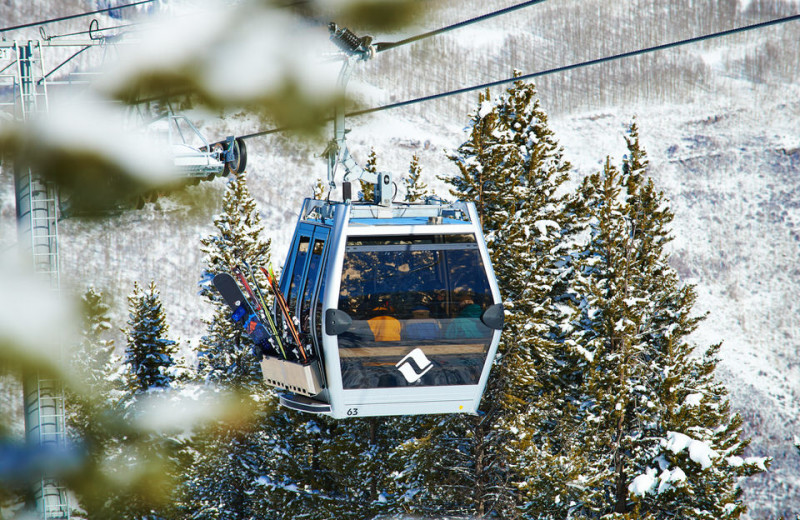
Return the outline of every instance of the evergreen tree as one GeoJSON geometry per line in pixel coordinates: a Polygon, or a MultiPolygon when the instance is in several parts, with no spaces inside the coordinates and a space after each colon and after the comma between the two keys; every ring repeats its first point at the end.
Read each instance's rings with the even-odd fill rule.
{"type": "Polygon", "coordinates": [[[100,424],[109,429],[110,444],[103,464],[112,467],[124,484],[119,491],[98,497],[91,497],[97,510],[95,518],[115,517],[137,519],[166,519],[175,517],[174,490],[180,465],[177,442],[166,434],[139,430],[135,425],[136,416],[140,411],[137,406],[146,394],[169,390],[176,386],[176,342],[167,338],[168,327],[156,283],[152,281],[147,288],[142,289],[137,282],[128,298],[129,306],[128,328],[124,330],[127,342],[123,364],[122,389],[116,410],[100,424]]]}
{"type": "Polygon", "coordinates": [[[491,425],[481,420],[486,416],[483,412],[479,417],[463,416],[427,416],[420,420],[422,427],[417,429],[418,433],[399,446],[399,457],[405,461],[405,467],[400,476],[404,507],[414,514],[433,517],[454,515],[461,516],[491,516],[498,512],[494,507],[497,496],[491,496],[492,492],[503,491],[491,470],[495,468],[487,455],[488,433],[484,427],[491,425]]]}
{"type": "Polygon", "coordinates": [[[94,426],[94,405],[101,406],[114,402],[114,392],[119,392],[121,384],[120,359],[114,353],[115,346],[110,334],[112,327],[109,313],[110,307],[105,303],[103,293],[90,286],[80,299],[82,322],[80,341],[71,360],[71,371],[81,383],[82,394],[71,395],[67,398],[69,426],[79,439],[94,426]]]}
{"type": "Polygon", "coordinates": [[[476,110],[470,116],[470,133],[468,139],[460,145],[456,152],[450,155],[450,159],[455,162],[460,174],[454,177],[444,177],[440,179],[453,186],[449,193],[458,199],[471,201],[475,203],[484,231],[490,231],[497,226],[491,219],[499,209],[498,198],[502,196],[496,182],[504,182],[500,175],[503,158],[497,147],[499,139],[494,133],[499,115],[488,90],[484,93],[480,93],[476,110]]]}
{"type": "MultiPolygon", "coordinates": [[[[264,472],[265,457],[269,457],[266,434],[279,434],[266,429],[261,421],[277,408],[275,394],[261,382],[261,372],[252,342],[242,329],[230,319],[231,311],[210,283],[216,273],[230,272],[231,267],[247,263],[254,267],[268,265],[270,260],[270,241],[262,238],[264,230],[255,202],[247,187],[245,174],[238,174],[228,182],[222,205],[222,212],[214,218],[216,232],[200,241],[207,261],[201,279],[201,293],[213,307],[213,317],[207,322],[208,332],[201,340],[198,353],[198,376],[202,381],[218,390],[235,392],[247,408],[257,411],[255,415],[241,418],[233,423],[219,421],[208,426],[195,435],[191,443],[191,470],[182,489],[182,507],[186,515],[196,518],[236,519],[253,518],[253,508],[256,503],[265,500],[257,480],[264,472]]],[[[258,274],[257,282],[264,294],[268,294],[265,280],[258,274]]]]}
{"type": "MultiPolygon", "coordinates": [[[[100,467],[110,455],[120,452],[119,437],[107,427],[109,421],[100,419],[109,417],[122,390],[119,369],[119,359],[114,353],[114,342],[109,333],[112,328],[109,313],[109,307],[104,301],[103,293],[90,286],[81,298],[82,323],[80,341],[71,361],[73,375],[81,382],[80,393],[70,392],[66,399],[67,423],[72,442],[78,445],[91,446],[92,450],[87,450],[88,467],[100,467]]],[[[120,512],[112,512],[107,505],[116,501],[110,498],[110,489],[99,482],[79,482],[73,489],[80,505],[81,517],[91,519],[108,517],[120,512]]]]}
{"type": "Polygon", "coordinates": [[[373,518],[392,511],[398,497],[394,491],[393,476],[402,466],[402,461],[393,456],[399,439],[413,421],[405,418],[385,417],[372,417],[338,421],[331,433],[331,441],[327,449],[322,452],[320,458],[321,465],[327,468],[333,476],[338,475],[336,493],[344,499],[330,503],[332,507],[325,508],[327,514],[318,518],[350,518],[354,520],[364,518],[373,518]]]}
{"type": "Polygon", "coordinates": [[[572,202],[563,188],[570,169],[541,109],[533,85],[518,81],[497,100],[491,101],[488,92],[479,96],[478,106],[471,117],[471,135],[452,156],[461,174],[447,181],[452,185],[451,195],[476,203],[506,308],[506,323],[495,364],[477,418],[454,416],[431,426],[428,435],[407,446],[414,452],[414,465],[423,472],[409,480],[425,490],[418,494],[420,505],[438,503],[445,513],[516,516],[520,502],[531,502],[522,484],[552,470],[541,466],[529,467],[532,446],[539,446],[549,430],[542,425],[559,402],[546,378],[559,372],[554,353],[563,316],[555,303],[564,291],[563,277],[568,238],[572,233],[576,217],[572,202]],[[436,488],[441,480],[448,482],[444,489],[436,488]]]}
{"type": "MultiPolygon", "coordinates": [[[[375,184],[359,179],[362,196],[360,200],[372,202],[375,198],[375,184]]],[[[368,161],[364,168],[365,172],[378,173],[377,164],[377,156],[374,148],[372,148],[368,157],[368,161]]]]}
{"type": "Polygon", "coordinates": [[[583,356],[580,412],[575,415],[573,429],[585,465],[576,484],[582,489],[574,511],[579,518],[738,518],[744,511],[738,485],[740,478],[758,472],[763,461],[740,458],[749,441],[742,439],[741,418],[731,413],[725,389],[713,379],[719,345],[708,347],[699,359],[693,355],[694,347],[686,341],[701,319],[690,315],[696,297],[692,287],[680,284],[664,250],[670,239],[668,227],[673,217],[662,194],[655,190],[652,180],[646,178],[647,161],[639,142],[637,127],[633,124],[627,141],[629,154],[620,171],[607,160],[603,172],[587,178],[581,188],[590,220],[591,237],[581,255],[574,284],[582,299],[575,319],[576,333],[570,347],[583,356]]]}
{"type": "Polygon", "coordinates": [[[202,338],[198,354],[198,371],[206,380],[237,388],[252,387],[260,388],[261,373],[257,358],[252,354],[252,343],[240,327],[229,320],[231,311],[210,282],[217,273],[230,272],[232,267],[247,263],[255,268],[258,284],[264,294],[268,296],[267,283],[256,267],[269,265],[271,241],[263,239],[264,228],[254,200],[248,189],[245,174],[238,174],[228,182],[222,205],[222,212],[214,218],[216,233],[201,240],[201,247],[206,256],[206,264],[200,282],[201,293],[212,305],[214,316],[208,323],[208,335],[202,338]]]}
{"type": "Polygon", "coordinates": [[[176,342],[166,338],[168,327],[159,294],[154,281],[145,290],[135,281],[133,292],[128,296],[129,308],[128,327],[126,331],[127,341],[124,362],[127,368],[125,386],[129,397],[134,397],[151,389],[164,389],[170,387],[175,375],[169,371],[175,363],[173,356],[177,350],[176,342]]]}
{"type": "Polygon", "coordinates": [[[404,180],[406,191],[406,202],[417,202],[425,199],[428,195],[428,188],[427,184],[423,183],[421,179],[421,168],[419,164],[419,157],[415,154],[412,158],[409,169],[409,174],[408,178],[404,180]]]}
{"type": "Polygon", "coordinates": [[[104,294],[93,287],[89,287],[83,295],[81,301],[81,313],[83,320],[79,349],[73,361],[80,378],[89,388],[92,394],[107,394],[109,387],[113,387],[114,374],[120,361],[114,353],[114,341],[108,334],[112,328],[109,312],[110,308],[104,301],[104,294]]]}
{"type": "Polygon", "coordinates": [[[185,516],[192,518],[215,519],[222,520],[259,518],[256,512],[263,502],[272,500],[259,484],[264,463],[262,458],[267,455],[265,437],[269,433],[262,430],[260,423],[250,420],[234,426],[222,422],[206,428],[196,436],[191,443],[192,454],[189,472],[182,485],[181,508],[185,516]]]}
{"type": "Polygon", "coordinates": [[[336,420],[299,413],[273,414],[272,419],[285,424],[272,423],[275,428],[285,434],[273,438],[270,456],[272,462],[267,478],[261,477],[270,499],[259,503],[259,517],[288,519],[303,518],[324,520],[330,518],[356,519],[369,518],[397,511],[399,497],[395,488],[395,475],[403,466],[403,460],[395,456],[398,440],[407,430],[408,418],[360,418],[336,420]]]}
{"type": "Polygon", "coordinates": [[[499,284],[506,302],[506,324],[499,350],[502,356],[496,368],[496,377],[490,387],[497,408],[495,430],[508,490],[504,506],[509,516],[518,509],[526,513],[536,511],[537,500],[562,514],[566,504],[558,498],[565,493],[563,477],[576,471],[564,460],[570,453],[569,435],[558,426],[559,417],[569,409],[570,389],[564,367],[568,366],[559,344],[564,340],[560,332],[566,317],[558,305],[565,296],[571,244],[579,231],[577,219],[578,205],[565,189],[571,167],[548,124],[548,118],[541,108],[533,85],[517,81],[498,104],[497,152],[502,156],[501,173],[492,196],[494,209],[487,244],[492,252],[499,284]]]}

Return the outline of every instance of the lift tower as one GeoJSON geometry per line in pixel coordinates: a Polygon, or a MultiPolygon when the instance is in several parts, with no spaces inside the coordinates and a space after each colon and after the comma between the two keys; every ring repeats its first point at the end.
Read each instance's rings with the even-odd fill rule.
{"type": "MultiPolygon", "coordinates": [[[[56,185],[42,178],[24,164],[14,164],[14,175],[19,242],[21,251],[31,259],[35,274],[46,282],[55,294],[60,290],[58,238],[58,202],[56,185]]],[[[15,117],[25,122],[48,111],[47,84],[43,60],[42,41],[15,42],[0,42],[0,57],[6,57],[5,63],[0,63],[0,85],[11,89],[15,99],[6,105],[13,108],[15,117]]],[[[30,446],[44,450],[65,448],[66,440],[64,387],[62,381],[37,371],[23,374],[24,407],[26,439],[30,446]]],[[[46,469],[33,486],[36,516],[45,520],[70,518],[70,505],[66,490],[46,469]]]]}

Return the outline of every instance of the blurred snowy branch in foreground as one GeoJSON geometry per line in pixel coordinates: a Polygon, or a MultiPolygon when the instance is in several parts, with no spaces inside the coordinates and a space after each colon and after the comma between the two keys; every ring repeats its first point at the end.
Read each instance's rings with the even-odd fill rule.
{"type": "Polygon", "coordinates": [[[25,373],[61,380],[70,399],[70,406],[80,406],[91,426],[82,438],[63,444],[26,445],[24,441],[10,437],[10,423],[19,419],[0,413],[0,506],[7,500],[14,504],[14,493],[24,493],[27,486],[44,471],[59,479],[82,496],[115,497],[122,501],[133,496],[148,507],[164,503],[171,495],[172,484],[166,477],[166,468],[175,463],[174,450],[197,429],[218,423],[242,425],[255,421],[256,404],[247,397],[209,387],[190,385],[177,389],[162,389],[151,391],[129,407],[113,395],[95,395],[91,386],[79,377],[70,360],[79,341],[78,326],[82,322],[77,304],[70,299],[61,297],[14,258],[0,257],[0,369],[20,369],[25,373]]]}
{"type": "Polygon", "coordinates": [[[9,366],[20,366],[25,370],[39,370],[62,378],[69,382],[72,378],[68,372],[64,371],[63,360],[68,358],[70,349],[77,332],[76,325],[79,321],[76,307],[68,300],[57,295],[42,280],[35,277],[32,271],[24,269],[18,259],[6,254],[0,257],[0,365],[9,366]]]}
{"type": "MultiPolygon", "coordinates": [[[[260,117],[265,126],[284,126],[303,132],[319,132],[343,96],[337,85],[338,62],[329,58],[335,49],[328,40],[327,22],[341,19],[358,24],[358,29],[391,28],[414,17],[416,3],[410,0],[310,2],[293,5],[252,0],[239,2],[176,3],[119,43],[117,59],[106,63],[89,92],[79,99],[50,100],[51,110],[23,123],[0,119],[0,156],[13,161],[16,168],[28,168],[80,196],[89,208],[171,186],[177,179],[167,145],[142,138],[145,115],[132,127],[130,115],[136,112],[119,106],[144,107],[144,112],[162,114],[174,105],[203,107],[221,115],[243,111],[260,117]]],[[[217,135],[211,142],[225,138],[217,135]]]]}
{"type": "Polygon", "coordinates": [[[88,206],[92,206],[175,182],[176,176],[168,146],[146,135],[141,125],[132,121],[127,110],[103,100],[81,97],[74,99],[53,100],[49,113],[33,117],[26,122],[7,121],[0,124],[0,152],[12,160],[18,172],[29,168],[47,180],[56,182],[68,194],[79,193],[88,206]]]}

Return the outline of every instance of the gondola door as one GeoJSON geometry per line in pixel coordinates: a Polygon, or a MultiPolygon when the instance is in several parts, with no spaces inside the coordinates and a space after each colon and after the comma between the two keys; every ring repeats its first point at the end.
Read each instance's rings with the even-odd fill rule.
{"type": "Polygon", "coordinates": [[[328,232],[327,228],[316,227],[310,243],[307,265],[303,283],[303,288],[298,297],[297,308],[297,314],[300,324],[300,333],[312,348],[315,355],[320,358],[322,357],[322,346],[317,324],[321,311],[317,312],[317,303],[320,293],[324,288],[324,263],[328,232]]]}
{"type": "Polygon", "coordinates": [[[315,322],[313,314],[314,308],[322,281],[320,274],[323,268],[325,248],[329,231],[326,227],[305,224],[301,224],[296,235],[287,267],[286,274],[282,280],[282,290],[286,296],[290,310],[299,323],[298,329],[305,346],[310,347],[313,357],[320,358],[321,345],[314,333],[315,322]]]}

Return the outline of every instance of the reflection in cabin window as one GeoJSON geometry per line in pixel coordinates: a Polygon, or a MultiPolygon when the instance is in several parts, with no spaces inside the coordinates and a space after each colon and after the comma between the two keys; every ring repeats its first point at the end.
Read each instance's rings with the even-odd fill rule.
{"type": "Polygon", "coordinates": [[[300,311],[299,315],[300,319],[300,328],[303,333],[309,333],[310,317],[309,309],[314,290],[316,286],[320,269],[324,244],[323,240],[315,240],[312,249],[305,286],[302,294],[300,311]]]}
{"type": "Polygon", "coordinates": [[[338,336],[344,388],[352,388],[478,384],[493,332],[479,320],[483,312],[494,303],[484,265],[473,234],[419,236],[349,238],[346,247],[338,307],[354,320],[349,331],[338,336]]]}
{"type": "Polygon", "coordinates": [[[298,288],[301,283],[310,241],[309,237],[301,236],[298,244],[291,277],[291,280],[288,292],[287,299],[290,311],[295,313],[295,306],[297,299],[298,288]]]}

